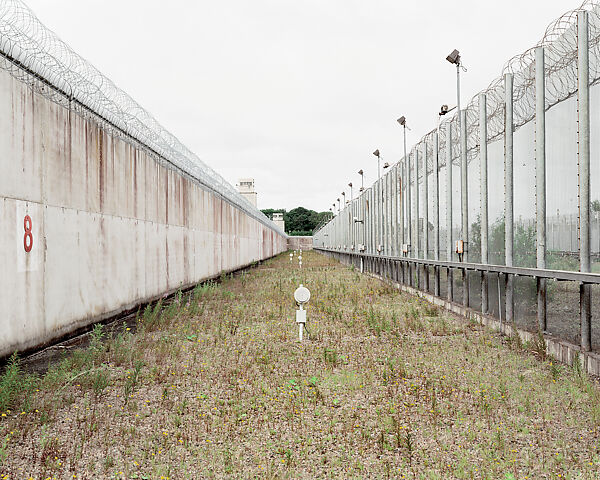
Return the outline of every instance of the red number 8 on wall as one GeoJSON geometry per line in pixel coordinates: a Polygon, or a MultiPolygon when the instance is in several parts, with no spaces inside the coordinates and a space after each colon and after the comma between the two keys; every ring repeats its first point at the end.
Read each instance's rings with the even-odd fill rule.
{"type": "Polygon", "coordinates": [[[31,217],[27,214],[24,218],[24,230],[25,232],[23,240],[24,248],[25,252],[29,253],[32,249],[33,245],[32,222],[31,217]]]}

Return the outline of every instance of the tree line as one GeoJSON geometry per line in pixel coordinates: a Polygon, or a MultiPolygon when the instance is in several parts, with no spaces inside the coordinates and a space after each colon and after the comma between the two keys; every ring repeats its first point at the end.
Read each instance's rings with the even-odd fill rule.
{"type": "Polygon", "coordinates": [[[268,217],[272,219],[274,213],[284,213],[285,231],[288,235],[297,236],[308,236],[312,235],[315,228],[324,220],[331,218],[331,211],[319,212],[302,207],[298,207],[288,211],[285,209],[261,209],[262,212],[268,217]]]}

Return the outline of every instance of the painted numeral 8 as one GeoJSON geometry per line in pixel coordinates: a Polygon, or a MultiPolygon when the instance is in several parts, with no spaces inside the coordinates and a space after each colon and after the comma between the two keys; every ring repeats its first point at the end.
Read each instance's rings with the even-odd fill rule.
{"type": "Polygon", "coordinates": [[[24,247],[25,252],[31,252],[33,245],[32,222],[31,217],[27,214],[24,218],[24,230],[25,232],[23,241],[24,247]]]}

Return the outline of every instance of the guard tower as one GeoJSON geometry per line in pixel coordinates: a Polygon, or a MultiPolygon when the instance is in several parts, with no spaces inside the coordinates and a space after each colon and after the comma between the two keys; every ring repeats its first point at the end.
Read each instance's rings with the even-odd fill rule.
{"type": "Polygon", "coordinates": [[[244,179],[239,179],[237,187],[239,193],[249,201],[253,206],[257,207],[257,194],[255,190],[254,179],[252,178],[242,178],[244,179]]]}
{"type": "Polygon", "coordinates": [[[273,217],[272,219],[276,226],[280,228],[283,232],[285,229],[284,214],[280,212],[275,212],[273,213],[273,217]]]}

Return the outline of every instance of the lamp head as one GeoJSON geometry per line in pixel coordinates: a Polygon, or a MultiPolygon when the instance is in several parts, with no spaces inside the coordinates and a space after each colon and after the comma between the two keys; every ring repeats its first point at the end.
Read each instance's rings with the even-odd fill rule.
{"type": "Polygon", "coordinates": [[[454,49],[446,58],[448,62],[453,64],[460,65],[460,60],[461,58],[458,50],[454,49]]]}
{"type": "Polygon", "coordinates": [[[384,169],[388,168],[389,166],[390,168],[390,164],[387,162],[385,162],[383,166],[384,169]]]}
{"type": "Polygon", "coordinates": [[[348,185],[351,189],[353,185],[352,186],[352,182],[351,181],[348,185]]]}
{"type": "Polygon", "coordinates": [[[441,106],[439,115],[442,116],[447,114],[449,110],[449,109],[448,105],[445,104],[441,106]]]}
{"type": "Polygon", "coordinates": [[[397,121],[401,126],[405,126],[406,124],[406,120],[405,116],[401,116],[401,117],[397,119],[397,121]]]}
{"type": "Polygon", "coordinates": [[[361,168],[358,172],[358,174],[362,176],[364,172],[363,171],[361,168]]]}
{"type": "Polygon", "coordinates": [[[373,153],[373,155],[379,158],[380,157],[380,153],[378,149],[376,149],[373,153]]]}

